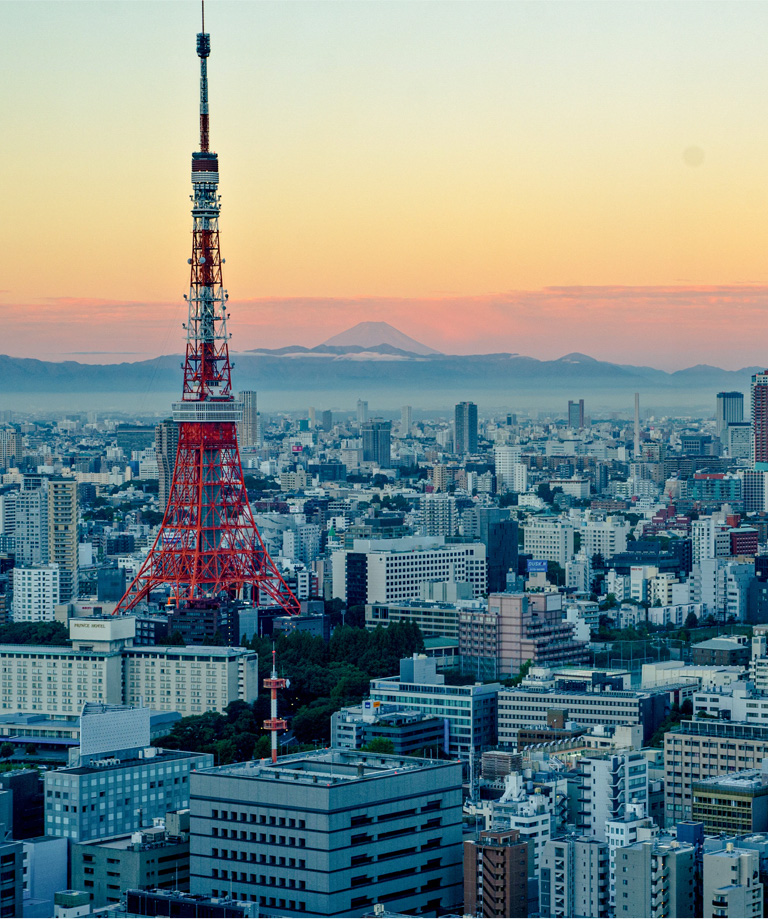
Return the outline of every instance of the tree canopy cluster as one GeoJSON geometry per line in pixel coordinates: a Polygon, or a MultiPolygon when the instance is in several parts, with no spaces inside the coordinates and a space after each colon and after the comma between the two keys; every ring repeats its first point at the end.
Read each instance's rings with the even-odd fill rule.
{"type": "MultiPolygon", "coordinates": [[[[279,635],[274,642],[279,676],[290,679],[290,687],[279,693],[279,717],[289,718],[289,732],[299,744],[328,743],[330,739],[330,720],[332,713],[344,706],[360,702],[368,693],[370,679],[398,674],[400,659],[424,651],[424,641],[418,626],[409,622],[399,622],[371,631],[349,626],[335,628],[329,644],[319,637],[300,631],[279,635]]],[[[269,696],[263,691],[255,703],[235,702],[228,706],[225,714],[212,712],[180,719],[168,735],[154,742],[161,747],[213,754],[218,765],[269,756],[270,738],[261,725],[269,716],[269,696]]],[[[259,672],[265,676],[271,667],[272,639],[255,637],[249,645],[259,653],[259,672]]]]}
{"type": "Polygon", "coordinates": [[[60,622],[20,622],[18,623],[9,623],[0,627],[0,644],[21,644],[67,646],[69,637],[67,627],[60,622]]]}

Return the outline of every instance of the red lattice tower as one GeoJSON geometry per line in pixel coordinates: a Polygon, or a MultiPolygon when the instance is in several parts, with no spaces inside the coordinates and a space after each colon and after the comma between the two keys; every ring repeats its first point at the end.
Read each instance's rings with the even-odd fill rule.
{"type": "Polygon", "coordinates": [[[235,428],[242,415],[242,404],[233,399],[227,329],[227,293],[223,287],[219,237],[218,155],[209,151],[207,64],[211,41],[204,29],[197,37],[197,52],[200,59],[200,151],[192,154],[193,232],[188,319],[182,402],[173,404],[173,417],[180,427],[174,475],[160,532],[139,572],[114,612],[126,613],[157,589],[169,587],[178,607],[200,598],[241,599],[278,606],[292,615],[300,611],[298,603],[267,552],[254,521],[246,493],[235,428]]]}

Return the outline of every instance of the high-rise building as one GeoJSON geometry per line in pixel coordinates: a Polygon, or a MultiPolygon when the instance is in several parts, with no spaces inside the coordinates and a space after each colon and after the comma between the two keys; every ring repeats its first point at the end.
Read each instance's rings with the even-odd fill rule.
{"type": "Polygon", "coordinates": [[[407,436],[410,431],[412,424],[412,407],[409,405],[404,405],[401,409],[401,436],[407,436]]]}
{"type": "Polygon", "coordinates": [[[666,837],[662,839],[646,840],[616,850],[615,863],[615,917],[695,917],[696,884],[696,848],[691,845],[666,837]]]}
{"type": "Polygon", "coordinates": [[[738,848],[730,841],[721,851],[703,853],[703,917],[761,917],[763,913],[763,885],[759,880],[760,857],[758,851],[752,849],[738,848]]]}
{"type": "Polygon", "coordinates": [[[65,603],[77,597],[78,591],[79,558],[78,541],[78,499],[77,482],[72,479],[61,479],[53,478],[49,480],[48,495],[48,523],[49,561],[59,566],[59,602],[65,603]]]}
{"type": "Polygon", "coordinates": [[[568,427],[575,430],[580,429],[584,427],[584,399],[577,401],[568,400],[568,427]]]}
{"type": "Polygon", "coordinates": [[[49,537],[48,526],[49,508],[47,487],[33,489],[23,489],[14,495],[14,523],[13,532],[16,557],[16,563],[20,565],[32,565],[47,564],[49,560],[49,537]]]}
{"type": "Polygon", "coordinates": [[[252,449],[260,446],[260,420],[257,405],[257,391],[243,391],[238,395],[243,405],[243,415],[238,427],[238,441],[241,447],[252,449]]]}
{"type": "Polygon", "coordinates": [[[454,434],[454,452],[458,454],[477,453],[478,435],[477,405],[471,402],[463,402],[455,405],[454,434]]]}
{"type": "Polygon", "coordinates": [[[191,889],[198,894],[256,900],[263,914],[287,917],[316,916],[359,916],[371,913],[377,901],[395,913],[442,914],[455,909],[462,901],[461,765],[455,762],[377,755],[348,750],[332,749],[281,757],[274,763],[265,760],[198,770],[191,775],[191,889]]]}
{"type": "Polygon", "coordinates": [[[158,470],[158,498],[160,508],[164,511],[167,504],[173,479],[179,435],[178,424],[171,419],[167,419],[156,426],[155,431],[155,447],[158,470]]]}
{"type": "Polygon", "coordinates": [[[363,462],[370,462],[382,468],[388,468],[391,464],[391,421],[371,420],[362,424],[363,462]]]}
{"type": "Polygon", "coordinates": [[[455,496],[449,494],[435,493],[424,495],[421,500],[420,511],[420,525],[421,533],[426,536],[440,536],[453,537],[458,531],[458,514],[455,496]]]}
{"type": "Polygon", "coordinates": [[[648,763],[642,752],[622,751],[613,753],[596,753],[585,756],[578,762],[582,780],[579,790],[580,814],[579,828],[585,835],[606,840],[606,822],[617,819],[633,807],[641,807],[646,813],[648,808],[648,763]]]}
{"type": "Polygon", "coordinates": [[[583,917],[602,917],[607,915],[609,899],[608,892],[608,872],[609,864],[607,844],[591,837],[564,836],[551,839],[545,844],[541,867],[540,912],[542,916],[570,918],[583,917]]]}
{"type": "Polygon", "coordinates": [[[477,841],[471,840],[464,841],[464,912],[470,916],[487,917],[526,917],[528,913],[528,896],[527,891],[530,842],[521,840],[518,829],[496,832],[486,831],[481,833],[477,841]]]}
{"type": "Polygon", "coordinates": [[[730,423],[741,423],[743,420],[743,404],[744,398],[742,392],[719,392],[716,397],[716,432],[718,437],[722,440],[727,428],[730,423]]]}
{"type": "Polygon", "coordinates": [[[358,399],[357,402],[357,421],[358,425],[361,425],[368,421],[369,415],[368,403],[366,400],[358,399]]]}
{"type": "Polygon", "coordinates": [[[768,471],[768,370],[752,376],[751,389],[752,413],[752,460],[755,470],[768,471]]]}
{"type": "Polygon", "coordinates": [[[527,491],[528,485],[527,466],[521,462],[521,450],[519,446],[509,445],[499,445],[494,448],[495,471],[497,479],[497,487],[500,492],[505,489],[520,493],[527,491]]]}
{"type": "Polygon", "coordinates": [[[17,466],[21,463],[23,456],[22,434],[18,429],[12,428],[0,429],[0,467],[7,469],[12,466],[17,466]]]}
{"type": "Polygon", "coordinates": [[[665,819],[668,826],[692,818],[693,784],[704,779],[741,769],[760,769],[764,758],[768,756],[768,726],[760,724],[702,720],[681,722],[678,728],[667,732],[664,737],[664,757],[665,819]],[[735,754],[738,747],[738,760],[735,754]]]}
{"type": "Polygon", "coordinates": [[[14,622],[41,622],[54,620],[55,607],[59,602],[59,567],[55,564],[26,567],[15,567],[13,578],[13,598],[12,617],[14,622]]]}

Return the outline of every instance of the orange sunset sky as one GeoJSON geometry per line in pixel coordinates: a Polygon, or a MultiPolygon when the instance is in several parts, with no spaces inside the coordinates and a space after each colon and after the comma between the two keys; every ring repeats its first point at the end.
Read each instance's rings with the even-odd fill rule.
{"type": "MultiPolygon", "coordinates": [[[[361,320],[384,320],[438,350],[455,353],[510,351],[547,359],[578,350],[602,359],[674,369],[705,362],[733,369],[768,360],[768,2],[398,2],[234,2],[209,0],[211,137],[221,162],[222,241],[234,350],[319,343],[361,320]]],[[[190,240],[189,159],[197,141],[199,3],[190,2],[12,2],[1,3],[3,116],[2,353],[47,360],[122,361],[181,351],[190,240]]]]}

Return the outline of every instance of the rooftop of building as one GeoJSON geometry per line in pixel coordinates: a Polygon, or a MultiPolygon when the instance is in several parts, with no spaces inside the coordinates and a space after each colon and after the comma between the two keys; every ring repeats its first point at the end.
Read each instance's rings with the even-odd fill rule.
{"type": "Polygon", "coordinates": [[[399,774],[443,767],[455,763],[442,760],[438,761],[419,757],[403,757],[392,755],[373,754],[338,748],[329,748],[319,751],[298,753],[280,757],[276,763],[266,760],[258,760],[198,770],[198,774],[207,774],[264,781],[294,783],[336,785],[388,777],[399,774]]]}
{"type": "Polygon", "coordinates": [[[155,747],[146,748],[151,752],[149,756],[133,756],[123,759],[112,758],[105,754],[103,759],[96,761],[92,761],[89,765],[66,767],[46,773],[46,777],[65,775],[90,775],[111,770],[133,768],[162,761],[164,763],[171,762],[175,760],[186,760],[193,757],[210,756],[210,754],[163,749],[155,747]]]}
{"type": "Polygon", "coordinates": [[[749,654],[749,649],[747,645],[731,638],[721,637],[716,637],[691,645],[695,649],[733,651],[742,651],[749,654]]]}
{"type": "Polygon", "coordinates": [[[95,847],[119,851],[144,851],[161,847],[180,845],[183,841],[181,837],[169,836],[166,831],[165,827],[151,827],[132,833],[102,838],[75,844],[83,848],[91,848],[95,847]]]}
{"type": "Polygon", "coordinates": [[[669,730],[666,736],[681,734],[698,735],[702,736],[752,739],[764,741],[768,739],[768,726],[744,722],[731,722],[709,719],[704,720],[685,720],[669,730]]]}
{"type": "Polygon", "coordinates": [[[726,791],[738,794],[764,795],[768,794],[768,773],[758,770],[744,770],[737,772],[727,773],[694,781],[692,786],[694,791],[726,791]]]}

